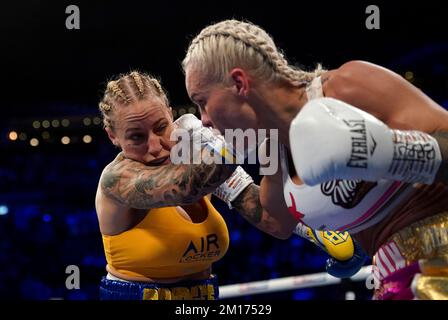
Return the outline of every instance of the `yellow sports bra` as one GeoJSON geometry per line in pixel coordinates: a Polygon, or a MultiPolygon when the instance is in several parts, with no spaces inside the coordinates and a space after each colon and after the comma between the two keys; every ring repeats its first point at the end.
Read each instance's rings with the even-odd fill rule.
{"type": "Polygon", "coordinates": [[[200,203],[207,212],[207,217],[203,222],[195,223],[188,221],[179,214],[175,207],[170,207],[151,209],[142,221],[131,229],[114,236],[102,235],[105,254],[108,266],[122,274],[134,277],[159,278],[169,278],[180,277],[200,272],[209,268],[212,263],[223,257],[229,247],[229,236],[227,227],[223,218],[213,206],[207,197],[200,199],[200,203]]]}

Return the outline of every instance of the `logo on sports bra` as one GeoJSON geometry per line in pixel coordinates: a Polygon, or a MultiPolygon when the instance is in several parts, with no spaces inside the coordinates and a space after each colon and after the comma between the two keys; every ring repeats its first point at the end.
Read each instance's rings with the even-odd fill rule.
{"type": "Polygon", "coordinates": [[[215,234],[210,234],[205,237],[200,237],[200,245],[196,246],[194,241],[192,239],[190,242],[181,258],[179,262],[182,263],[196,262],[199,261],[213,260],[220,255],[220,251],[218,241],[218,236],[215,234]]]}
{"type": "Polygon", "coordinates": [[[346,209],[350,209],[356,207],[362,200],[367,194],[370,190],[377,186],[377,182],[367,182],[360,180],[333,180],[321,184],[321,190],[324,195],[330,196],[332,201],[334,205],[340,206],[346,209]]]}

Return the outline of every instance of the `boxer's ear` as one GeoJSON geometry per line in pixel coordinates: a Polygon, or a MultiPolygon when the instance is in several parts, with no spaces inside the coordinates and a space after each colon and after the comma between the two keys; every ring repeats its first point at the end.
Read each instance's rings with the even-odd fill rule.
{"type": "Polygon", "coordinates": [[[241,95],[239,96],[247,97],[249,92],[249,79],[248,75],[243,69],[239,68],[235,68],[230,71],[230,76],[232,80],[232,84],[235,90],[236,94],[241,95]]]}
{"type": "Polygon", "coordinates": [[[111,141],[115,146],[119,147],[119,143],[117,138],[115,134],[111,128],[110,127],[106,127],[105,130],[107,132],[108,136],[111,141]]]}

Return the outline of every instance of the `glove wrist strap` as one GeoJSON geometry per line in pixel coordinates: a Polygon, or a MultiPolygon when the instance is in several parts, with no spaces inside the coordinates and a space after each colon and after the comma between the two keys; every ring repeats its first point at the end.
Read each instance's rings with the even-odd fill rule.
{"type": "Polygon", "coordinates": [[[238,166],[229,178],[222,184],[217,188],[213,194],[222,200],[228,205],[231,210],[233,208],[231,204],[248,186],[254,182],[251,176],[245,172],[242,167],[238,166]]]}
{"type": "Polygon", "coordinates": [[[410,131],[392,130],[393,134],[393,149],[394,155],[390,166],[386,174],[385,178],[392,180],[414,183],[419,183],[432,184],[442,161],[441,152],[436,139],[430,135],[426,133],[418,131],[410,131]]]}

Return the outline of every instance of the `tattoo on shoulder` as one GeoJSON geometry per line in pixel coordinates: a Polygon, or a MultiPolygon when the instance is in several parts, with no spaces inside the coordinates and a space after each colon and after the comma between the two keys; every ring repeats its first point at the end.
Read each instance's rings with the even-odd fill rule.
{"type": "Polygon", "coordinates": [[[135,161],[128,159],[121,161],[112,162],[104,171],[101,180],[101,186],[105,193],[120,202],[128,206],[139,209],[144,209],[193,203],[203,196],[214,191],[222,182],[229,177],[232,171],[224,165],[219,165],[215,164],[209,165],[204,164],[194,165],[170,165],[155,167],[149,167],[135,161]]]}
{"type": "Polygon", "coordinates": [[[116,173],[112,171],[108,171],[104,172],[102,177],[101,180],[101,186],[106,190],[114,188],[117,184],[120,179],[120,176],[116,173]]]}

